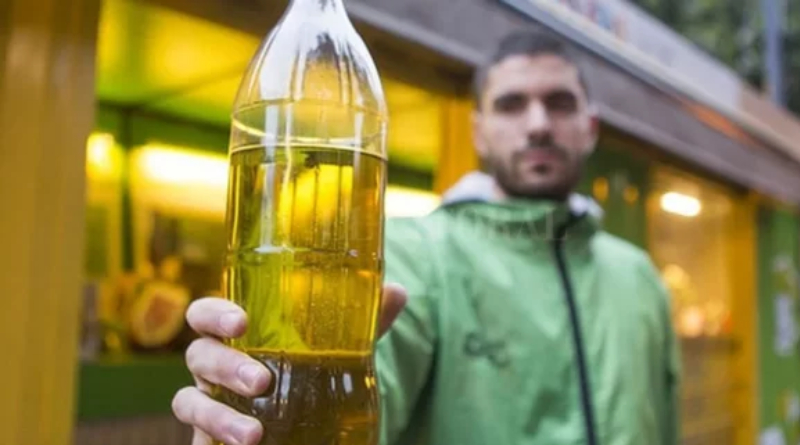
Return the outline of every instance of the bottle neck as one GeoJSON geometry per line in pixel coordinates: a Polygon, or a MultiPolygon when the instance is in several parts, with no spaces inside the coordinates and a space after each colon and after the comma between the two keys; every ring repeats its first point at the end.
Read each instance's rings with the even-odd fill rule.
{"type": "Polygon", "coordinates": [[[345,8],[343,0],[292,0],[289,6],[290,10],[312,15],[326,14],[345,14],[345,8]]]}

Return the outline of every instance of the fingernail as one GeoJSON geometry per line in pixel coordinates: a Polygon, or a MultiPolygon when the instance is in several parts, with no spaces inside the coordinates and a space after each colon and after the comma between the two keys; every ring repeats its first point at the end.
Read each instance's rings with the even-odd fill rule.
{"type": "Polygon", "coordinates": [[[222,315],[220,317],[219,323],[224,332],[231,336],[236,334],[236,331],[240,323],[241,318],[240,314],[234,312],[230,312],[222,315]]]}
{"type": "Polygon", "coordinates": [[[259,381],[263,375],[263,370],[260,366],[253,364],[246,364],[239,367],[238,374],[241,380],[250,388],[254,390],[259,381]]]}
{"type": "Polygon", "coordinates": [[[250,439],[254,432],[258,426],[254,423],[257,421],[244,418],[238,418],[229,426],[229,432],[233,437],[237,444],[244,444],[251,443],[250,439]]]}

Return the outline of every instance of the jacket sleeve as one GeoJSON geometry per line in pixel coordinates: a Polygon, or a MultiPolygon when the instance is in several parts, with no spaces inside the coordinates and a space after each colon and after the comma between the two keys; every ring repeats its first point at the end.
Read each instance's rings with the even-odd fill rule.
{"type": "Polygon", "coordinates": [[[431,294],[435,291],[432,284],[436,265],[422,231],[412,220],[389,220],[387,224],[385,248],[385,281],[402,285],[406,288],[408,295],[407,304],[389,330],[378,342],[376,352],[376,362],[378,381],[381,398],[381,445],[394,445],[402,434],[412,416],[419,396],[427,381],[433,359],[437,333],[436,318],[431,294]]]}
{"type": "MultiPolygon", "coordinates": [[[[664,318],[665,342],[665,376],[666,382],[664,418],[665,432],[665,445],[679,445],[681,441],[680,408],[681,400],[680,381],[681,383],[681,365],[679,341],[673,327],[670,311],[667,309],[664,318]]],[[[669,295],[665,293],[665,299],[669,295]]],[[[667,301],[667,308],[670,306],[667,301]]]]}

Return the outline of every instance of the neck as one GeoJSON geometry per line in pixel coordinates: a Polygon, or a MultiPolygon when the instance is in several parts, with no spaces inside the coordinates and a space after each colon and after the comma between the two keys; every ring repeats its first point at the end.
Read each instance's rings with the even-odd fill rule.
{"type": "Polygon", "coordinates": [[[569,194],[546,194],[548,193],[525,195],[520,195],[510,194],[504,190],[500,184],[495,179],[493,182],[493,196],[496,201],[506,201],[513,199],[532,201],[546,201],[558,203],[566,203],[569,199],[569,194]]]}

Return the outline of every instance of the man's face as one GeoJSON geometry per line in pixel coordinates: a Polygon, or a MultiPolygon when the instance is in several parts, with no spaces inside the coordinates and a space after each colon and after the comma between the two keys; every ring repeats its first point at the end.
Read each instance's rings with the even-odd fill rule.
{"type": "Polygon", "coordinates": [[[590,109],[585,91],[581,84],[577,67],[557,55],[515,55],[504,59],[492,67],[487,74],[480,109],[476,111],[473,119],[476,146],[479,155],[506,195],[519,197],[564,199],[578,183],[586,157],[591,153],[597,140],[598,120],[590,109]]]}

